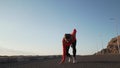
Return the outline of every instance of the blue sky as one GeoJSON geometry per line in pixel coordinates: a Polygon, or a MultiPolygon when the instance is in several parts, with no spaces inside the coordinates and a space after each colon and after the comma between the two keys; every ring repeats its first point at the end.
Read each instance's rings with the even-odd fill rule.
{"type": "MultiPolygon", "coordinates": [[[[62,41],[61,43],[64,34],[67,33],[71,33],[74,28],[78,29],[77,30],[77,54],[80,55],[86,55],[93,54],[97,51],[101,50],[101,49],[106,47],[108,42],[110,41],[110,39],[116,36],[116,29],[115,24],[117,21],[118,30],[118,34],[120,34],[120,13],[119,15],[120,10],[119,5],[120,7],[120,1],[118,0],[0,0],[0,55],[22,55],[20,54],[27,55],[57,55],[62,54],[62,41]],[[111,18],[115,18],[112,21],[111,18]]],[[[71,52],[71,48],[70,50],[70,54],[71,52]]]]}

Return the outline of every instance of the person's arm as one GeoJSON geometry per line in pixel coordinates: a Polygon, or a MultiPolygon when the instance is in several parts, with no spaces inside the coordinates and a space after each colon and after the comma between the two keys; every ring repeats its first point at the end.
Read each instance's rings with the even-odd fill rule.
{"type": "Polygon", "coordinates": [[[63,49],[62,59],[60,63],[60,64],[63,63],[64,63],[66,56],[66,46],[64,40],[62,41],[63,49]]]}
{"type": "Polygon", "coordinates": [[[72,36],[76,37],[76,33],[77,31],[78,30],[74,29],[71,34],[72,36]]]}
{"type": "Polygon", "coordinates": [[[72,41],[73,43],[76,39],[76,35],[77,31],[78,30],[74,29],[71,34],[72,36],[72,41]]]}

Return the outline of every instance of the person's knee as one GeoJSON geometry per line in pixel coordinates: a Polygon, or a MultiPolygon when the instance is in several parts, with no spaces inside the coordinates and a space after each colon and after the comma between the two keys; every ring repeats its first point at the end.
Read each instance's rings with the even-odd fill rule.
{"type": "Polygon", "coordinates": [[[72,56],[68,53],[68,54],[65,55],[68,57],[72,56]]]}
{"type": "Polygon", "coordinates": [[[66,53],[67,56],[69,56],[69,53],[66,53]]]}

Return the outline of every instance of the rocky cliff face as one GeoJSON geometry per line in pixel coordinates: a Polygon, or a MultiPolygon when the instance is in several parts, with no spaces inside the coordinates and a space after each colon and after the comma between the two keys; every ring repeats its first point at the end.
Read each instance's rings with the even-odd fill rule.
{"type": "Polygon", "coordinates": [[[111,42],[108,42],[108,44],[106,48],[101,50],[102,51],[97,52],[96,55],[105,54],[118,54],[119,53],[120,43],[120,36],[113,38],[109,41],[111,42]],[[118,49],[118,45],[119,43],[119,47],[118,49]]]}

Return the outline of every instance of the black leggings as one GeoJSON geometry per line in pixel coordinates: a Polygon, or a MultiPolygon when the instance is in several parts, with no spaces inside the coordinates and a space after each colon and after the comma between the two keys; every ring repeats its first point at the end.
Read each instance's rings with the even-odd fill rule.
{"type": "MultiPolygon", "coordinates": [[[[71,45],[71,46],[73,50],[72,53],[73,51],[73,57],[76,57],[76,41],[74,41],[71,45]]],[[[69,52],[69,50],[70,46],[67,46],[66,49],[66,55],[67,57],[71,57],[71,56],[69,52]]]]}

